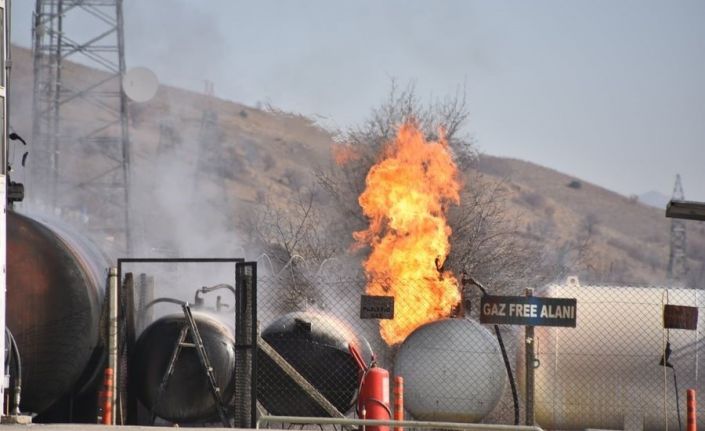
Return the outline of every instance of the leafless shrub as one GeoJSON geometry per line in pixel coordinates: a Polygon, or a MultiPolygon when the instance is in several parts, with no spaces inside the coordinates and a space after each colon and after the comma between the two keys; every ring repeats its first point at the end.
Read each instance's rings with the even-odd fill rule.
{"type": "MultiPolygon", "coordinates": [[[[295,255],[312,264],[319,263],[335,254],[337,250],[326,238],[325,229],[326,224],[322,209],[315,204],[316,191],[305,186],[300,192],[294,194],[286,202],[274,202],[266,197],[263,202],[245,210],[239,225],[249,244],[269,255],[276,267],[281,268],[292,260],[295,255]]],[[[301,264],[294,262],[294,266],[301,264]]]]}
{"type": "Polygon", "coordinates": [[[304,187],[285,202],[274,202],[264,197],[262,201],[245,210],[239,221],[239,228],[249,248],[264,253],[271,259],[276,273],[286,273],[286,282],[281,283],[282,289],[281,296],[282,312],[300,309],[307,304],[316,303],[319,299],[319,293],[308,280],[312,269],[320,266],[322,262],[339,252],[327,231],[326,217],[322,208],[316,204],[317,192],[315,188],[304,187]]]}
{"type": "Polygon", "coordinates": [[[528,236],[520,229],[518,220],[506,212],[507,191],[502,181],[489,180],[474,172],[473,178],[463,190],[460,205],[451,209],[449,216],[449,223],[453,230],[451,238],[451,251],[446,266],[457,274],[467,272],[492,287],[493,292],[506,293],[517,293],[521,287],[538,282],[543,279],[537,269],[541,262],[541,250],[538,243],[528,236]]]}
{"type": "Polygon", "coordinates": [[[531,208],[539,208],[544,207],[546,203],[544,196],[538,193],[534,192],[524,192],[519,195],[519,201],[527,205],[531,208]]]}

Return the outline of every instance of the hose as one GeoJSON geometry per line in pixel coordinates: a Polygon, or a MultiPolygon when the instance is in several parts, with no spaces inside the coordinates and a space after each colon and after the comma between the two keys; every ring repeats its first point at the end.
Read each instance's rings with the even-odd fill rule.
{"type": "Polygon", "coordinates": [[[679,431],[682,431],[681,413],[679,403],[679,391],[677,382],[676,373],[675,367],[672,368],[673,372],[673,377],[675,389],[676,406],[677,414],[678,421],[679,431]]]}
{"type": "Polygon", "coordinates": [[[494,327],[495,333],[499,344],[506,370],[508,375],[513,399],[514,409],[514,425],[519,425],[520,418],[519,409],[518,393],[517,392],[516,384],[511,367],[504,343],[500,333],[499,326],[495,324],[494,327]]]}
{"type": "Polygon", "coordinates": [[[356,403],[355,412],[358,418],[360,417],[359,404],[359,397],[361,393],[361,390],[365,380],[365,378],[369,371],[370,367],[367,367],[360,378],[360,382],[358,388],[356,403]]]}
{"type": "MultiPolygon", "coordinates": [[[[499,344],[509,381],[512,394],[514,409],[514,425],[519,425],[520,417],[518,394],[516,384],[511,366],[501,334],[498,326],[496,323],[494,326],[495,333],[499,344]]],[[[477,287],[481,290],[483,297],[488,295],[487,291],[483,285],[472,277],[467,275],[464,271],[463,274],[462,283],[469,282],[477,287]]]]}

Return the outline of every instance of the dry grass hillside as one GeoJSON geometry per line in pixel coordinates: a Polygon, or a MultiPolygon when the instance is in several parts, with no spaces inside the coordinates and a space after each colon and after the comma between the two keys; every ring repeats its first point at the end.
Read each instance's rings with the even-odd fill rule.
{"type": "MultiPolygon", "coordinates": [[[[210,196],[225,205],[226,218],[236,220],[243,207],[259,202],[286,199],[314,181],[313,168],[329,164],[333,137],[308,118],[271,109],[260,109],[168,86],[161,86],[155,98],[147,103],[131,105],[129,111],[134,176],[142,179],[145,189],[157,188],[154,177],[167,160],[178,160],[182,176],[206,179],[198,188],[211,190],[210,196]],[[202,119],[205,111],[217,113],[217,127],[212,142],[200,142],[202,119]],[[201,173],[196,161],[204,151],[216,152],[217,164],[201,173]]],[[[664,284],[669,250],[669,221],[664,216],[664,211],[643,205],[636,201],[559,172],[523,161],[482,155],[477,162],[476,168],[486,179],[502,181],[507,201],[505,210],[516,219],[520,234],[556,252],[556,260],[573,248],[580,247],[581,262],[575,271],[595,283],[664,284]]],[[[30,50],[14,47],[11,89],[11,127],[30,141],[32,134],[32,67],[30,50]]],[[[705,224],[690,222],[688,226],[690,285],[705,288],[705,224]]],[[[97,114],[87,105],[76,104],[74,110],[66,112],[77,134],[97,114]]],[[[79,65],[67,63],[63,75],[73,83],[96,78],[101,72],[79,65]]],[[[66,151],[82,163],[97,163],[90,148],[76,147],[66,151]]],[[[164,235],[176,229],[174,221],[164,235]]],[[[33,199],[30,187],[27,198],[33,199]]]]}
{"type": "MultiPolygon", "coordinates": [[[[288,193],[290,188],[302,185],[307,179],[310,164],[324,162],[329,159],[330,136],[305,117],[273,110],[257,109],[240,104],[172,87],[161,85],[153,100],[140,104],[130,104],[130,136],[133,158],[136,164],[153,158],[161,151],[176,149],[183,151],[180,156],[197,159],[199,150],[199,135],[204,110],[217,112],[217,138],[225,156],[224,161],[232,167],[227,174],[228,188],[236,200],[255,201],[257,189],[268,190],[273,193],[288,193]]],[[[33,78],[31,53],[28,49],[12,47],[13,62],[11,96],[11,127],[26,138],[32,137],[32,94],[33,78]]],[[[64,79],[71,83],[96,81],[101,72],[73,63],[65,62],[63,69],[64,79]]],[[[89,104],[72,104],[73,111],[66,112],[77,132],[97,114],[89,104]]]]}
{"type": "MultiPolygon", "coordinates": [[[[535,237],[537,241],[547,241],[549,246],[558,247],[570,238],[589,238],[582,268],[576,268],[576,272],[583,272],[591,282],[662,285],[667,284],[666,275],[669,256],[670,220],[665,217],[665,210],[645,205],[633,198],[629,198],[557,171],[520,160],[482,155],[478,162],[477,168],[487,176],[504,179],[512,193],[510,208],[520,214],[520,223],[524,232],[535,237]]],[[[705,224],[687,221],[689,278],[688,285],[705,288],[705,224]]]]}

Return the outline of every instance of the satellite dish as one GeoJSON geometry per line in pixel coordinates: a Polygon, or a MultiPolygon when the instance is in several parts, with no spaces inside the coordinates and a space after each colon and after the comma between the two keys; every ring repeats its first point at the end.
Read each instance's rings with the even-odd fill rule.
{"type": "Polygon", "coordinates": [[[127,97],[131,99],[132,101],[140,103],[146,102],[152,99],[156,93],[159,86],[158,80],[155,74],[150,69],[143,67],[136,67],[127,71],[123,78],[123,90],[127,97]]]}

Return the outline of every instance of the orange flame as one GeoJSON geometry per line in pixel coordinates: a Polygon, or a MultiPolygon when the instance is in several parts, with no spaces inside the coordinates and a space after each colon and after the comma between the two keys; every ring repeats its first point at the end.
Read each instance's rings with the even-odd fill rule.
{"type": "Polygon", "coordinates": [[[408,123],[400,126],[395,140],[390,142],[385,149],[385,157],[369,170],[366,180],[366,188],[359,198],[359,202],[370,222],[369,229],[353,233],[359,245],[370,244],[372,251],[363,265],[368,279],[366,292],[371,295],[395,296],[395,316],[393,320],[382,320],[380,324],[381,337],[390,345],[403,341],[409,333],[424,323],[446,317],[460,301],[459,284],[451,272],[440,270],[450,250],[449,238],[451,230],[446,221],[444,204],[449,202],[458,203],[460,187],[457,171],[444,136],[437,142],[427,141],[415,125],[408,123]]]}

